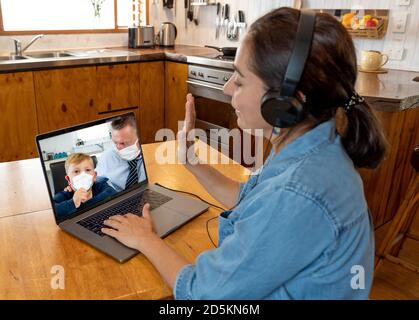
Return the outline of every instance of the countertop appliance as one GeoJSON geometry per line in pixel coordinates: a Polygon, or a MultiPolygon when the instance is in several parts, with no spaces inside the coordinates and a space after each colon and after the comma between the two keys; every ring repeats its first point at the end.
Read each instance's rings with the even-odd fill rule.
{"type": "Polygon", "coordinates": [[[154,47],[154,41],[155,37],[154,26],[146,25],[147,26],[129,27],[128,30],[128,35],[129,41],[128,39],[129,48],[141,48],[154,47]]]}
{"type": "Polygon", "coordinates": [[[177,36],[177,30],[176,25],[170,22],[163,22],[160,27],[160,28],[158,36],[158,43],[160,46],[164,46],[168,47],[176,45],[175,44],[175,40],[177,36]]]}

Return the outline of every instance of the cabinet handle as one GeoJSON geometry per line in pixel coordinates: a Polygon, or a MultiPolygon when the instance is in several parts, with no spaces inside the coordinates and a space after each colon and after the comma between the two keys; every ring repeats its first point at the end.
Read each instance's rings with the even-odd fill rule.
{"type": "Polygon", "coordinates": [[[126,111],[134,110],[140,108],[137,106],[130,106],[132,107],[128,107],[114,110],[104,111],[98,112],[98,115],[109,114],[117,112],[126,111]]]}

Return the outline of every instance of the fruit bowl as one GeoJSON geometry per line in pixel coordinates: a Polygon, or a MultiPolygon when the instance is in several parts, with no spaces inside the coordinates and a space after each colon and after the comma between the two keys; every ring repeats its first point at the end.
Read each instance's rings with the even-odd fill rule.
{"type": "Polygon", "coordinates": [[[366,15],[362,17],[358,17],[355,13],[347,13],[342,17],[341,21],[349,33],[353,37],[357,37],[375,39],[379,39],[383,38],[387,31],[388,19],[386,16],[376,16],[366,15]]]}

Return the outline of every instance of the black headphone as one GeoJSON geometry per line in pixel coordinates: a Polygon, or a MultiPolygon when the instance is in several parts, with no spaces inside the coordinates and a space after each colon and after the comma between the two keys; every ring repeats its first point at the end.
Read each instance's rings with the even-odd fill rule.
{"type": "Polygon", "coordinates": [[[295,43],[286,71],[283,82],[280,89],[269,89],[263,97],[261,101],[261,112],[264,120],[274,127],[285,128],[291,127],[300,122],[303,118],[303,102],[295,96],[295,92],[300,80],[305,67],[306,61],[309,55],[313,37],[315,22],[315,11],[304,10],[300,12],[300,16],[295,43]]]}

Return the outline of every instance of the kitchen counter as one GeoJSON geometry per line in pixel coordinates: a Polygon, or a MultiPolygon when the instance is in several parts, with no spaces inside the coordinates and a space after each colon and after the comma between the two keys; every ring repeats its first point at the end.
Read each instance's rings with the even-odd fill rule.
{"type": "MultiPolygon", "coordinates": [[[[34,58],[18,60],[0,61],[0,73],[7,73],[12,72],[37,70],[66,67],[70,67],[94,65],[130,62],[139,62],[148,61],[167,60],[187,63],[187,56],[200,56],[215,57],[220,54],[213,49],[191,46],[179,45],[173,48],[158,47],[147,49],[133,49],[125,47],[115,47],[103,49],[97,49],[61,50],[60,52],[75,54],[73,56],[44,58],[34,58]]],[[[36,52],[25,52],[23,56],[29,56],[32,54],[42,53],[42,51],[36,52]]]]}
{"type": "Polygon", "coordinates": [[[419,107],[419,82],[412,80],[419,77],[419,72],[415,72],[398,70],[388,70],[388,73],[383,74],[379,74],[359,72],[356,87],[358,93],[362,96],[367,97],[369,101],[375,104],[380,104],[380,111],[391,112],[413,108],[419,107]]]}
{"type": "MultiPolygon", "coordinates": [[[[94,49],[90,51],[94,54],[60,58],[38,59],[30,59],[30,61],[10,61],[0,63],[0,73],[36,70],[55,68],[105,64],[131,62],[142,62],[149,61],[166,60],[183,63],[199,61],[205,63],[206,58],[215,58],[221,54],[213,49],[203,47],[180,45],[170,48],[158,47],[147,49],[135,49],[124,47],[117,47],[105,49],[102,53],[99,48],[96,55],[94,49]]],[[[393,112],[411,108],[415,108],[419,106],[419,83],[412,80],[419,76],[419,72],[415,72],[396,70],[388,70],[387,74],[359,73],[356,88],[360,95],[368,98],[368,100],[374,104],[380,104],[379,111],[393,112]]],[[[80,52],[89,52],[88,48],[85,50],[77,50],[80,52]]],[[[225,64],[232,65],[232,62],[222,62],[225,64]]]]}

